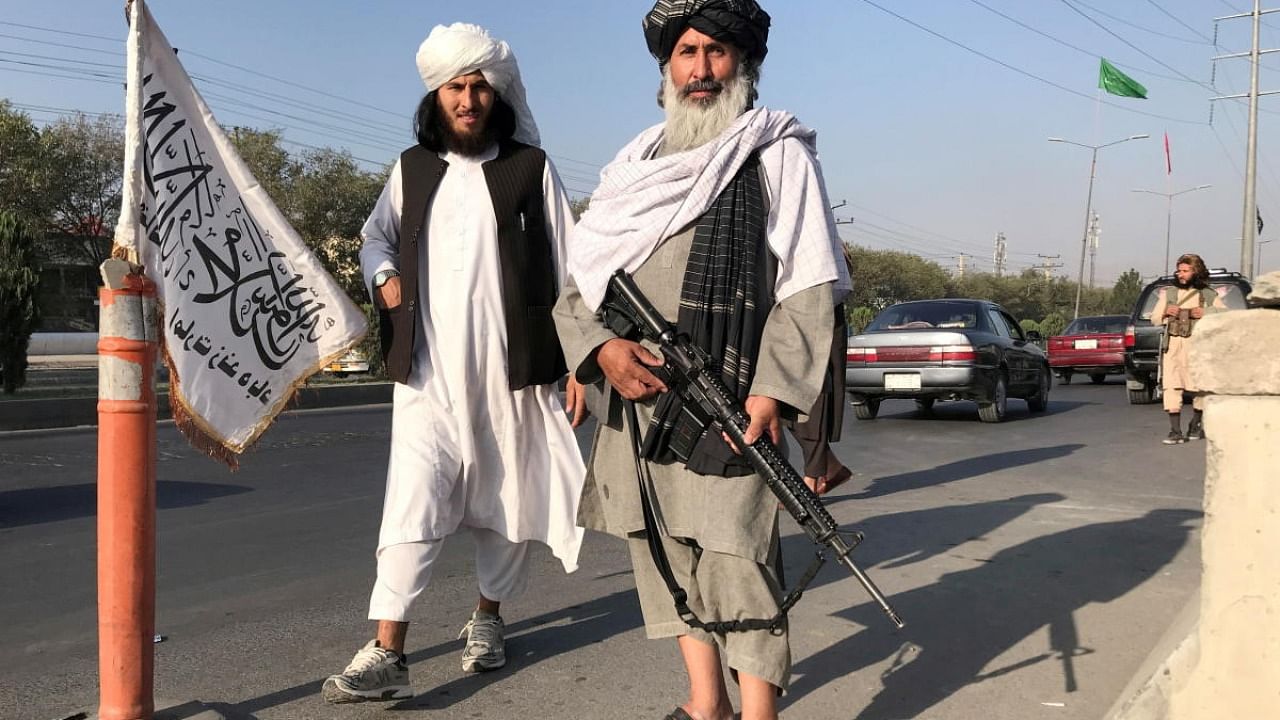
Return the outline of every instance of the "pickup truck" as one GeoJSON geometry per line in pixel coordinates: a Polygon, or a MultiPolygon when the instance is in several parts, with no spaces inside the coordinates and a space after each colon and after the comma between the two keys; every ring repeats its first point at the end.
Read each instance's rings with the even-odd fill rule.
{"type": "MultiPolygon", "coordinates": [[[[1163,276],[1148,284],[1141,292],[1131,313],[1124,337],[1124,360],[1128,398],[1130,404],[1144,404],[1154,402],[1159,396],[1157,377],[1163,338],[1163,324],[1152,322],[1151,314],[1163,289],[1177,282],[1174,276],[1163,276]]],[[[1219,293],[1228,309],[1243,309],[1247,307],[1247,296],[1251,290],[1251,285],[1241,274],[1220,269],[1213,269],[1207,284],[1219,293]]]]}

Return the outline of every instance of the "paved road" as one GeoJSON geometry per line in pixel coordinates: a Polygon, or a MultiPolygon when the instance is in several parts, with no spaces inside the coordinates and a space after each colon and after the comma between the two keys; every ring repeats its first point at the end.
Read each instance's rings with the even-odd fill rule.
{"type": "MultiPolygon", "coordinates": [[[[1013,401],[1009,421],[999,426],[980,424],[973,404],[940,405],[932,418],[917,416],[911,403],[888,402],[872,423],[851,419],[839,451],[859,473],[829,500],[836,519],[867,531],[858,556],[909,623],[896,633],[840,567],[827,568],[793,613],[794,683],[783,703],[785,718],[1095,719],[1102,716],[1197,585],[1203,444],[1163,448],[1165,424],[1158,406],[1128,406],[1120,381],[1104,385],[1057,386],[1048,414],[1032,416],[1013,401]]],[[[506,607],[510,664],[497,673],[469,677],[459,670],[457,634],[475,597],[468,537],[452,542],[408,638],[416,698],[393,705],[325,707],[316,694],[322,677],[339,670],[371,631],[365,620],[389,431],[387,407],[296,413],[282,418],[234,474],[195,454],[169,425],[160,429],[158,628],[168,639],[156,647],[158,696],[206,702],[232,718],[368,718],[384,716],[438,718],[659,718],[681,699],[683,676],[672,641],[644,641],[624,548],[613,538],[589,535],[578,573],[565,577],[547,551],[537,554],[538,572],[526,597],[506,607]]],[[[94,508],[95,435],[77,430],[0,434],[0,675],[0,717],[18,720],[56,718],[95,703],[94,508]]],[[[789,575],[795,578],[808,558],[808,546],[789,519],[783,525],[789,575]]]]}

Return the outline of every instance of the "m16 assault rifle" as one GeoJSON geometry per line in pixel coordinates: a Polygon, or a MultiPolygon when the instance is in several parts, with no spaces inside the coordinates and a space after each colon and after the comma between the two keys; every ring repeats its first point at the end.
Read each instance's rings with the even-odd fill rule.
{"type": "MultiPolygon", "coordinates": [[[[864,537],[858,532],[842,532],[822,503],[765,435],[748,445],[743,438],[750,422],[742,404],[725,386],[708,354],[684,336],[656,310],[624,271],[618,270],[611,278],[602,310],[604,321],[619,337],[648,340],[659,345],[665,364],[659,370],[670,388],[680,396],[688,411],[716,424],[733,442],[778,500],[814,543],[833,552],[839,563],[844,564],[896,627],[902,628],[904,623],[874,583],[849,555],[864,537]]],[[[783,612],[797,601],[801,592],[827,558],[819,548],[815,561],[798,585],[782,604],[783,612]]]]}

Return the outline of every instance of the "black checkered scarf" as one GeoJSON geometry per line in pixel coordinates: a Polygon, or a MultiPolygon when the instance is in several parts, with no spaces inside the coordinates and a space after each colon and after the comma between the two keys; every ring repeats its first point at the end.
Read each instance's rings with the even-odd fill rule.
{"type": "Polygon", "coordinates": [[[757,64],[765,59],[771,17],[753,0],[659,0],[642,22],[647,45],[652,55],[664,66],[667,62],[679,37],[690,27],[719,41],[731,43],[757,64]]]}
{"type": "MultiPolygon", "coordinates": [[[[709,353],[720,369],[723,382],[741,401],[746,399],[753,377],[764,325],[772,305],[773,290],[767,269],[766,214],[757,155],[752,155],[712,206],[697,222],[682,286],[676,329],[709,353]]],[[[701,435],[685,467],[699,474],[732,477],[752,474],[751,466],[724,443],[719,426],[703,427],[682,411],[683,404],[673,391],[660,395],[642,447],[646,458],[660,462],[683,460],[670,450],[671,438],[687,432],[701,435]]]]}

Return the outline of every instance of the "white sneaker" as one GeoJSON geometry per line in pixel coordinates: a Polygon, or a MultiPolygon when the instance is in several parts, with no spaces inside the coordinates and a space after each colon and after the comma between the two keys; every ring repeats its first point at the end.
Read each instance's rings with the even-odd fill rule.
{"type": "Polygon", "coordinates": [[[382,700],[398,700],[412,697],[407,666],[402,655],[379,646],[376,640],[372,640],[355,654],[354,658],[341,674],[333,675],[326,679],[322,686],[322,696],[326,702],[335,704],[382,700]]]}
{"type": "Polygon", "coordinates": [[[462,668],[464,672],[473,673],[502,668],[505,664],[504,623],[500,616],[482,613],[477,610],[459,634],[459,638],[466,636],[467,642],[462,655],[462,668]]]}

